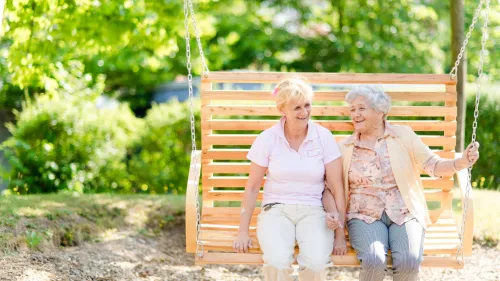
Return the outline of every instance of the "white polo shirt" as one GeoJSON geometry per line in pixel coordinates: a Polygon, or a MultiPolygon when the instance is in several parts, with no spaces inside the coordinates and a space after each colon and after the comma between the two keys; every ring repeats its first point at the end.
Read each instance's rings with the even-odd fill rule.
{"type": "Polygon", "coordinates": [[[284,134],[285,116],[277,124],[261,133],[256,139],[247,155],[247,159],[261,166],[268,168],[267,175],[267,180],[264,186],[264,197],[261,205],[275,202],[289,204],[300,204],[318,206],[322,205],[321,199],[324,188],[325,165],[341,156],[339,148],[334,137],[329,130],[309,120],[307,135],[298,152],[291,148],[284,134]]]}

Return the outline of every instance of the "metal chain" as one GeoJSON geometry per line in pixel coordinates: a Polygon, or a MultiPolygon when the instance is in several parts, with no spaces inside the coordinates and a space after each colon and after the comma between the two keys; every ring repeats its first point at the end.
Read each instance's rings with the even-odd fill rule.
{"type": "Polygon", "coordinates": [[[204,54],[198,29],[194,11],[192,0],[187,0],[189,8],[191,14],[192,22],[194,29],[198,47],[202,64],[203,69],[202,71],[204,76],[207,77],[209,72],[208,66],[206,63],[204,54]]]}
{"type": "Polygon", "coordinates": [[[186,55],[187,59],[188,81],[188,87],[190,107],[190,114],[191,136],[192,146],[191,163],[194,169],[194,179],[191,183],[195,185],[194,192],[195,192],[196,206],[197,221],[196,222],[197,229],[196,240],[196,254],[200,259],[203,258],[204,252],[203,245],[199,239],[201,230],[201,217],[199,195],[198,184],[199,186],[199,181],[198,162],[196,153],[197,151],[196,141],[195,124],[193,98],[193,86],[191,68],[192,68],[191,61],[191,48],[190,43],[189,20],[189,6],[190,0],[184,0],[184,11],[185,19],[184,23],[186,30],[186,55]]]}
{"type": "MultiPolygon", "coordinates": [[[[482,37],[481,44],[482,46],[480,54],[480,64],[478,69],[478,73],[475,104],[473,127],[471,143],[474,145],[476,140],[477,121],[479,113],[479,107],[481,91],[481,81],[483,74],[484,59],[484,55],[486,51],[486,42],[488,35],[488,22],[489,6],[490,0],[486,0],[485,13],[485,18],[482,30],[482,37]]],[[[465,229],[466,216],[468,208],[468,200],[470,191],[472,187],[471,185],[471,181],[472,165],[469,165],[468,170],[467,186],[466,187],[465,199],[463,203],[462,223],[461,228],[460,243],[457,252],[457,261],[461,264],[464,260],[463,242],[465,229]]]]}
{"type": "Polygon", "coordinates": [[[458,67],[460,63],[464,53],[470,37],[473,30],[477,21],[484,2],[486,0],[480,0],[480,2],[478,6],[475,11],[473,19],[465,39],[456,60],[455,64],[450,73],[452,79],[454,79],[457,75],[458,67]]]}

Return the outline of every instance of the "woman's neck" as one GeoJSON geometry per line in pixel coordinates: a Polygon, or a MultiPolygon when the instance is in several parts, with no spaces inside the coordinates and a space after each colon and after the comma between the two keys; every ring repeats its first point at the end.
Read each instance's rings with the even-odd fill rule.
{"type": "Polygon", "coordinates": [[[380,138],[384,135],[385,129],[385,124],[382,120],[382,122],[370,129],[363,131],[365,132],[360,133],[360,139],[362,138],[366,140],[376,140],[380,138]]]}
{"type": "Polygon", "coordinates": [[[288,122],[285,121],[284,130],[285,136],[288,138],[296,140],[297,139],[305,138],[307,134],[308,127],[298,127],[294,126],[288,122]]]}

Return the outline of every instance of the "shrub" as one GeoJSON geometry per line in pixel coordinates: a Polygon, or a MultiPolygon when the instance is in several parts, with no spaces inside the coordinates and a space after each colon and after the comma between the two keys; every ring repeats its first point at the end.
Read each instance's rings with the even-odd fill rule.
{"type": "MultiPolygon", "coordinates": [[[[478,122],[476,139],[480,144],[480,158],[473,168],[472,173],[473,186],[478,188],[500,190],[500,160],[499,158],[500,144],[499,138],[500,134],[500,99],[491,95],[483,95],[480,101],[478,122]]],[[[474,117],[475,97],[470,95],[467,100],[465,130],[465,143],[469,144],[471,140],[472,130],[472,124],[474,117]]]]}
{"type": "Polygon", "coordinates": [[[17,123],[7,125],[13,137],[3,143],[1,148],[4,152],[10,164],[11,168],[4,177],[10,178],[9,187],[14,193],[46,193],[64,190],[83,192],[95,192],[104,191],[108,189],[126,191],[131,187],[127,180],[126,167],[124,161],[128,148],[138,135],[136,131],[141,127],[140,122],[125,104],[112,109],[97,109],[95,101],[95,95],[81,95],[45,94],[25,103],[22,112],[16,112],[17,123]]]}
{"type": "MultiPolygon", "coordinates": [[[[191,146],[190,117],[189,103],[181,103],[175,100],[166,104],[155,105],[146,113],[144,130],[140,139],[135,148],[135,152],[132,156],[129,162],[129,167],[130,180],[137,192],[154,193],[185,193],[189,170],[191,146]]],[[[199,138],[200,134],[199,109],[199,101],[195,105],[196,110],[195,121],[196,126],[198,147],[200,147],[199,138]]]]}

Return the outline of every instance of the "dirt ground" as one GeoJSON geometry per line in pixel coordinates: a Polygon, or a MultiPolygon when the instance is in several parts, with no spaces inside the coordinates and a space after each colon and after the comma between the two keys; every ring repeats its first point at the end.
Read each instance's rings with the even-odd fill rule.
{"type": "MultiPolygon", "coordinates": [[[[140,235],[136,232],[118,231],[108,234],[104,240],[98,243],[90,243],[75,247],[71,247],[39,252],[24,252],[5,255],[0,258],[0,280],[31,281],[74,281],[78,280],[107,281],[122,281],[197,280],[263,280],[259,266],[222,266],[214,265],[203,267],[194,265],[193,255],[185,253],[184,225],[178,225],[159,236],[151,237],[140,235]]],[[[500,280],[500,249],[484,247],[475,244],[473,257],[468,259],[464,270],[442,269],[422,269],[420,280],[500,280]]],[[[356,280],[359,273],[359,268],[334,268],[329,269],[328,280],[356,280]]],[[[388,275],[385,280],[393,280],[388,275]]]]}

